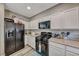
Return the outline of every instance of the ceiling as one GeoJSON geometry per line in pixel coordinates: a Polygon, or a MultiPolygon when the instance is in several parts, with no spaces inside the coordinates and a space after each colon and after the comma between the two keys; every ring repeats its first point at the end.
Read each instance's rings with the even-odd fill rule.
{"type": "Polygon", "coordinates": [[[56,5],[57,4],[59,3],[6,3],[5,5],[5,9],[6,9],[13,12],[21,15],[29,18],[42,12],[56,5]],[[31,10],[27,10],[27,6],[30,6],[31,8],[31,10]]]}

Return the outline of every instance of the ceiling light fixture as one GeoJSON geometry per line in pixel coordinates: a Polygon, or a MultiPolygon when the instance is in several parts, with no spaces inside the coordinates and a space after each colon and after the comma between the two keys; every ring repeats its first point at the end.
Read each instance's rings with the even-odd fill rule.
{"type": "Polygon", "coordinates": [[[26,9],[31,10],[31,7],[29,6],[26,7],[28,8],[26,9]]]}

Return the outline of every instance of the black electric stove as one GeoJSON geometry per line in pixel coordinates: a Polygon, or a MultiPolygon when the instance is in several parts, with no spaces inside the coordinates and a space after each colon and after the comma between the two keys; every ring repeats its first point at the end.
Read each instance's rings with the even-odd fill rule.
{"type": "Polygon", "coordinates": [[[43,56],[48,56],[49,54],[48,43],[48,39],[52,37],[52,33],[50,32],[41,32],[41,35],[36,37],[36,51],[42,55],[43,56]]]}

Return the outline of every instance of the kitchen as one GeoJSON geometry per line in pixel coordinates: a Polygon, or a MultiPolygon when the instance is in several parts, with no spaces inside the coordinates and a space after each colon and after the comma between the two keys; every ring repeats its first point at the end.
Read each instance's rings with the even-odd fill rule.
{"type": "MultiPolygon", "coordinates": [[[[42,4],[38,3],[36,4],[30,3],[26,3],[22,4],[18,3],[14,3],[8,4],[10,3],[6,3],[4,4],[0,4],[0,9],[1,15],[0,13],[1,17],[0,15],[1,18],[0,23],[1,21],[0,26],[2,28],[0,28],[2,35],[0,35],[0,48],[1,46],[0,51],[1,51],[0,55],[4,55],[8,56],[6,55],[15,56],[79,56],[79,3],[40,3],[42,4]],[[6,20],[6,17],[8,21],[11,20],[15,21],[12,23],[19,24],[23,24],[24,26],[23,31],[24,31],[22,35],[21,36],[23,35],[24,38],[20,38],[23,40],[23,46],[25,47],[20,48],[18,51],[15,51],[9,54],[8,54],[4,52],[8,50],[5,49],[6,44],[3,44],[7,42],[3,42],[8,39],[3,38],[6,36],[4,36],[5,31],[4,24],[6,24],[4,20],[6,20]]],[[[16,33],[16,37],[18,37],[17,35],[16,33]]],[[[17,39],[18,38],[14,39],[17,40],[17,39]]],[[[16,46],[15,46],[16,48],[18,47],[16,46]]],[[[17,44],[16,42],[15,45],[17,44]]],[[[9,24],[8,22],[7,24],[9,24]]],[[[21,47],[21,45],[19,46],[21,47]]]]}

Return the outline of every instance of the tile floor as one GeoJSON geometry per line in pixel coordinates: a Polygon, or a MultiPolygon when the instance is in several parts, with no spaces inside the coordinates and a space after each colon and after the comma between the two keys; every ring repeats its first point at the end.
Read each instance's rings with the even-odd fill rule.
{"type": "Polygon", "coordinates": [[[39,54],[30,47],[28,46],[26,46],[26,47],[10,55],[11,56],[42,56],[39,54]]]}

